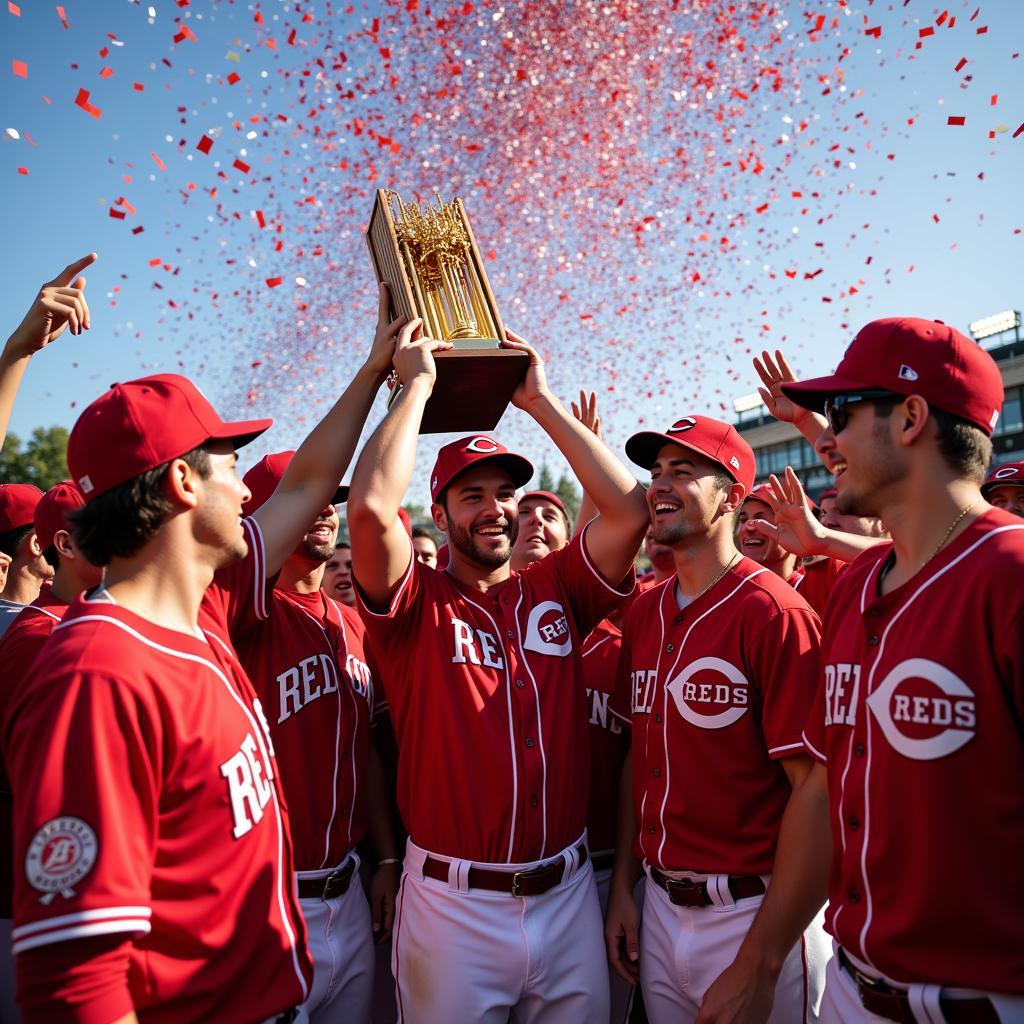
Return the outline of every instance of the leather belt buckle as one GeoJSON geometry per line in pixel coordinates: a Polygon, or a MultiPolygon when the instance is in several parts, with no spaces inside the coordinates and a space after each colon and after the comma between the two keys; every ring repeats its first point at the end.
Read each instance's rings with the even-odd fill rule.
{"type": "Polygon", "coordinates": [[[694,908],[707,906],[710,902],[705,883],[686,878],[680,879],[674,879],[666,878],[665,887],[671,902],[675,905],[694,908]]]}
{"type": "Polygon", "coordinates": [[[518,871],[512,876],[511,893],[514,897],[518,897],[526,895],[532,895],[535,893],[524,893],[521,884],[522,880],[527,880],[540,877],[545,876],[551,873],[553,866],[549,864],[522,871],[518,871]]]}

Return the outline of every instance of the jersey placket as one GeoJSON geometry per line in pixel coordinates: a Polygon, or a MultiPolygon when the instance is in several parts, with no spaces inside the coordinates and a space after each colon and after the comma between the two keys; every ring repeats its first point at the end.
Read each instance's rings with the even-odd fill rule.
{"type": "Polygon", "coordinates": [[[520,644],[521,636],[517,613],[523,586],[515,580],[515,593],[510,593],[513,584],[511,580],[503,589],[493,608],[502,623],[510,684],[513,739],[516,758],[516,773],[519,780],[516,837],[516,846],[523,851],[523,855],[511,854],[512,861],[538,860],[546,855],[546,778],[539,703],[539,681],[535,680],[520,644]]]}

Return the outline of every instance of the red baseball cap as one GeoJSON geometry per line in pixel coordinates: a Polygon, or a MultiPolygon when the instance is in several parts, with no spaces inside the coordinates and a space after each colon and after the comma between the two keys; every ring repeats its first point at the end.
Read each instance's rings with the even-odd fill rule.
{"type": "Polygon", "coordinates": [[[84,500],[79,490],[72,481],[61,481],[45,493],[40,499],[36,508],[34,520],[37,538],[41,549],[45,550],[51,546],[58,531],[71,529],[66,517],[69,512],[84,505],[84,500]]]}
{"type": "Polygon", "coordinates": [[[497,461],[506,468],[517,488],[526,484],[533,475],[534,467],[525,457],[509,451],[506,447],[487,435],[469,435],[440,448],[431,476],[430,489],[432,502],[437,502],[439,496],[457,476],[475,464],[487,460],[497,461]]]}
{"type": "Polygon", "coordinates": [[[796,403],[819,413],[823,411],[825,400],[833,395],[872,389],[882,389],[906,396],[919,395],[935,407],[967,421],[991,436],[1004,401],[1004,391],[999,368],[988,352],[953,328],[939,321],[905,317],[876,320],[863,327],[849,346],[833,375],[782,385],[783,392],[796,403]]]}
{"type": "Polygon", "coordinates": [[[532,499],[536,499],[546,501],[554,505],[568,518],[569,514],[561,498],[552,492],[544,490],[536,490],[523,493],[519,498],[517,502],[521,505],[525,500],[532,499]]]}
{"type": "MultiPolygon", "coordinates": [[[[251,493],[251,498],[243,507],[244,514],[250,515],[265,503],[275,491],[295,453],[293,450],[266,455],[245,473],[243,482],[251,493]]],[[[349,486],[339,485],[331,501],[335,505],[340,505],[348,499],[349,486]]]]}
{"type": "Polygon", "coordinates": [[[42,496],[42,491],[34,485],[13,483],[0,485],[0,533],[5,533],[33,523],[37,506],[42,496]]]}
{"type": "Polygon", "coordinates": [[[997,487],[1009,485],[1024,486],[1024,462],[1015,462],[991,467],[987,474],[981,488],[982,495],[986,496],[992,490],[997,487]]]}
{"type": "MultiPolygon", "coordinates": [[[[771,507],[769,496],[774,497],[774,491],[769,482],[763,482],[755,486],[745,498],[744,502],[752,500],[759,501],[771,507]]],[[[805,501],[809,509],[813,511],[815,508],[815,503],[805,491],[805,501]]]]}
{"type": "Polygon", "coordinates": [[[72,429],[68,444],[67,461],[73,478],[86,501],[213,440],[231,441],[238,448],[255,439],[273,423],[270,419],[233,422],[224,422],[198,388],[185,377],[174,374],[160,374],[114,385],[85,409],[72,429]]]}
{"type": "Polygon", "coordinates": [[[819,504],[827,499],[836,498],[838,494],[838,489],[834,487],[830,487],[825,489],[819,494],[818,502],[819,504]]]}
{"type": "Polygon", "coordinates": [[[755,474],[755,460],[753,450],[732,425],[708,417],[692,415],[679,418],[663,433],[653,432],[640,432],[629,438],[625,445],[626,455],[635,463],[648,470],[652,468],[662,447],[669,443],[675,443],[700,453],[718,464],[749,493],[753,490],[755,474]]]}

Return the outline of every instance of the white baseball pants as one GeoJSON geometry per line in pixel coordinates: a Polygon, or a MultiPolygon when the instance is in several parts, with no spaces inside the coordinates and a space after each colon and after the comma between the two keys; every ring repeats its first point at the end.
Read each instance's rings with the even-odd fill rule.
{"type": "MultiPolygon", "coordinates": [[[[353,852],[348,856],[356,859],[356,867],[348,889],[343,895],[329,899],[303,899],[299,901],[306,923],[309,949],[314,965],[314,976],[309,996],[296,1017],[296,1024],[361,1024],[369,1020],[374,968],[374,952],[370,911],[358,870],[358,855],[353,852]]],[[[337,868],[323,871],[298,873],[300,878],[325,878],[337,868]]]]}
{"type": "MultiPolygon", "coordinates": [[[[573,847],[561,853],[566,865],[562,883],[540,896],[522,897],[465,887],[470,862],[452,861],[451,881],[447,883],[424,877],[422,869],[427,853],[409,840],[397,905],[392,962],[401,1024],[545,1024],[577,1024],[607,1021],[609,1010],[608,978],[600,912],[591,863],[577,869],[573,847]]],[[[524,871],[539,864],[481,866],[524,871]]]]}
{"type": "MultiPolygon", "coordinates": [[[[824,1024],[891,1024],[886,1019],[870,1012],[863,1007],[853,978],[841,966],[837,957],[833,957],[828,964],[819,1020],[824,1024]]],[[[920,984],[908,986],[912,1011],[918,1024],[948,1024],[940,1004],[941,986],[920,984]]],[[[965,995],[987,995],[998,1013],[1001,1024],[1024,1024],[1024,997],[975,992],[969,993],[959,990],[952,990],[965,995]]]]}
{"type": "MultiPolygon", "coordinates": [[[[695,1020],[706,991],[733,960],[764,897],[758,896],[732,901],[725,876],[711,876],[708,890],[719,900],[718,893],[726,893],[722,903],[696,909],[673,905],[664,889],[648,878],[640,931],[640,969],[645,1008],[651,1024],[686,1024],[695,1020]]],[[[817,1021],[826,965],[832,951],[820,924],[820,914],[785,960],[777,985],[774,1005],[768,1024],[810,1024],[817,1021]]],[[[709,876],[695,875],[701,881],[709,876]]]]}

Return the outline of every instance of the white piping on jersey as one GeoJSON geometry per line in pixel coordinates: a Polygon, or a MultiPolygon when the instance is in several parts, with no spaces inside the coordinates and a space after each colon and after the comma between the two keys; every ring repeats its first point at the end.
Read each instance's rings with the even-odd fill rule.
{"type": "MultiPolygon", "coordinates": [[[[358,797],[358,777],[356,771],[356,738],[358,730],[359,706],[351,685],[347,685],[346,690],[353,706],[354,712],[352,735],[350,743],[352,787],[347,835],[347,842],[351,847],[354,813],[358,797]]],[[[338,671],[337,683],[339,692],[339,703],[337,736],[340,744],[341,706],[340,702],[341,676],[347,671],[339,665],[335,666],[338,671]]],[[[338,609],[338,617],[341,627],[342,640],[347,659],[349,652],[346,628],[344,618],[338,609]]],[[[336,806],[338,764],[336,762],[334,794],[332,800],[336,806]]],[[[367,694],[372,702],[372,689],[367,694]]],[[[327,847],[325,844],[325,865],[327,847]]],[[[331,601],[330,597],[325,600],[331,601]]]]}
{"type": "Polygon", "coordinates": [[[627,597],[635,591],[636,581],[634,574],[631,587],[626,591],[621,591],[607,582],[591,561],[589,555],[585,541],[587,533],[594,520],[591,520],[584,528],[580,535],[580,546],[584,563],[599,582],[606,589],[620,598],[627,597]]]}
{"type": "Polygon", "coordinates": [[[804,581],[806,577],[806,572],[800,575],[795,582],[791,585],[794,590],[799,590],[800,586],[804,581]]]}
{"type": "Polygon", "coordinates": [[[604,636],[595,644],[587,649],[583,650],[581,656],[585,657],[592,653],[602,646],[605,643],[613,639],[613,636],[604,636]]]}
{"type": "Polygon", "coordinates": [[[119,906],[86,910],[45,919],[17,927],[12,932],[13,945],[12,950],[15,954],[37,947],[91,934],[108,934],[123,931],[146,933],[151,930],[150,919],[153,911],[147,906],[119,906]]]}
{"type": "Polygon", "coordinates": [[[798,742],[767,749],[770,756],[784,751],[800,749],[804,746],[802,742],[798,742]]]}
{"type": "MultiPolygon", "coordinates": [[[[875,967],[867,954],[866,940],[873,913],[873,901],[867,875],[866,864],[870,831],[871,811],[868,795],[868,785],[871,773],[872,743],[871,717],[867,709],[867,698],[872,692],[872,685],[876,669],[882,661],[887,640],[890,632],[900,618],[924,591],[989,540],[1005,532],[1024,530],[1024,525],[1011,524],[988,531],[950,562],[921,583],[895,613],[883,631],[877,654],[869,672],[862,692],[866,718],[867,750],[864,777],[864,834],[860,860],[866,900],[865,919],[859,937],[860,948],[859,952],[870,966],[875,967]]],[[[881,559],[868,576],[875,577],[882,563],[881,559]]],[[[862,615],[865,608],[865,591],[862,595],[862,615]]]]}
{"type": "Polygon", "coordinates": [[[257,619],[264,620],[268,617],[266,577],[266,557],[265,542],[261,528],[257,520],[247,517],[242,520],[243,527],[255,535],[257,543],[249,542],[254,554],[253,563],[254,578],[253,585],[253,604],[257,619]]]}
{"type": "Polygon", "coordinates": [[[118,918],[65,928],[15,942],[12,946],[12,953],[17,954],[42,946],[53,944],[71,939],[126,932],[145,934],[151,931],[151,924],[148,918],[118,918]]]}
{"type": "MultiPolygon", "coordinates": [[[[507,861],[511,863],[514,844],[516,820],[518,816],[518,773],[517,769],[511,695],[511,677],[509,667],[509,659],[506,652],[503,660],[506,680],[506,692],[508,715],[511,763],[513,779],[512,810],[507,861]]],[[[496,637],[501,637],[502,633],[496,621],[488,611],[457,589],[458,596],[477,609],[489,620],[494,629],[496,637]]],[[[518,629],[518,620],[516,624],[518,629]]]]}
{"type": "Polygon", "coordinates": [[[827,766],[827,759],[826,755],[817,749],[809,740],[806,733],[806,729],[801,733],[804,746],[811,751],[813,755],[827,766]]]}
{"type": "Polygon", "coordinates": [[[522,644],[522,632],[520,627],[519,612],[523,602],[524,596],[521,582],[519,582],[519,599],[516,604],[514,614],[520,656],[524,665],[530,676],[535,696],[537,711],[537,728],[542,767],[542,842],[539,859],[543,858],[546,852],[547,832],[547,767],[544,743],[544,730],[541,714],[541,703],[537,682],[522,644]]]}
{"type": "MultiPolygon", "coordinates": [[[[221,682],[247,719],[264,756],[268,774],[273,772],[273,761],[266,747],[262,723],[256,720],[252,711],[240,697],[225,674],[213,663],[201,657],[167,647],[146,637],[126,623],[106,615],[90,614],[63,621],[55,627],[54,632],[88,622],[103,622],[120,629],[147,646],[169,656],[204,666],[210,670],[221,682]]],[[[296,940],[284,902],[283,841],[283,824],[281,810],[278,802],[276,786],[271,786],[271,794],[274,804],[277,833],[277,881],[276,892],[281,919],[289,939],[294,970],[302,990],[303,1002],[308,994],[308,987],[298,959],[296,940]]],[[[287,884],[292,884],[290,877],[287,884]]]]}
{"type": "MultiPolygon", "coordinates": [[[[660,669],[661,655],[664,648],[665,630],[664,615],[659,615],[660,634],[655,672],[655,679],[660,678],[660,669]]],[[[644,855],[644,860],[649,863],[653,861],[644,847],[644,830],[640,828],[640,843],[641,851],[644,855]]],[[[644,815],[648,790],[646,780],[640,807],[640,821],[642,822],[644,815]]],[[[645,729],[645,764],[648,758],[649,748],[650,728],[645,729]]],[[[661,583],[662,592],[658,599],[658,606],[660,611],[661,604],[665,597],[664,590],[667,585],[668,581],[661,583]]],[[[667,750],[666,752],[666,769],[667,767],[667,750]]]]}
{"type": "Polygon", "coordinates": [[[368,606],[362,596],[361,589],[357,584],[353,587],[356,599],[360,607],[373,617],[378,618],[389,618],[393,613],[396,602],[411,580],[416,563],[415,554],[410,537],[410,559],[406,570],[400,582],[390,600],[384,612],[377,612],[368,606]]]}
{"type": "Polygon", "coordinates": [[[41,613],[51,618],[58,623],[61,621],[61,617],[54,614],[46,608],[34,605],[26,605],[23,611],[25,612],[32,611],[41,613]]]}
{"type": "MultiPolygon", "coordinates": [[[[657,852],[658,862],[661,867],[665,867],[662,856],[667,837],[664,821],[664,815],[670,788],[670,763],[667,743],[669,718],[667,709],[668,691],[667,686],[663,686],[663,740],[665,755],[665,790],[659,813],[659,823],[661,831],[661,839],[657,852]]],[[[690,624],[680,644],[673,664],[667,675],[672,675],[676,670],[690,635],[697,624],[733,597],[744,584],[769,570],[761,568],[744,577],[732,590],[690,624]]],[[[675,598],[675,586],[665,588],[659,606],[664,631],[664,610],[663,605],[666,597],[670,594],[675,598]]]]}

